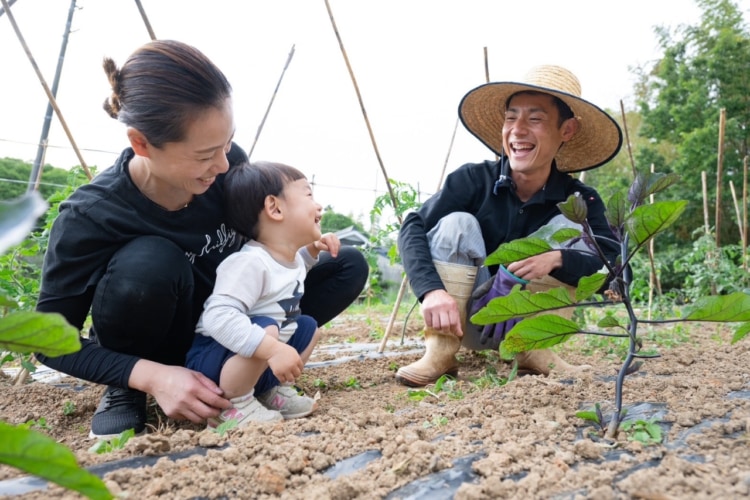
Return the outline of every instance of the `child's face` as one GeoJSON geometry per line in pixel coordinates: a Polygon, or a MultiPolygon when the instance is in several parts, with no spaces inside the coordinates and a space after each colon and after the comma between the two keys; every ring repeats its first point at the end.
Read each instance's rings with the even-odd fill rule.
{"type": "Polygon", "coordinates": [[[305,177],[286,184],[281,195],[280,199],[284,205],[284,221],[292,229],[295,236],[300,238],[301,246],[320,240],[321,234],[320,222],[322,214],[322,206],[315,202],[310,185],[305,177]]]}

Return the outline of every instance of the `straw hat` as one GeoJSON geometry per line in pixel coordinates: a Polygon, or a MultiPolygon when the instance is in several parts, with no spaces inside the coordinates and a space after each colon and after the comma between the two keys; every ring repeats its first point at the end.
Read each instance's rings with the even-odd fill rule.
{"type": "Polygon", "coordinates": [[[597,106],[581,98],[581,86],[574,74],[562,67],[550,65],[536,67],[529,71],[522,82],[495,82],[482,85],[468,92],[462,99],[459,105],[459,117],[466,128],[483,143],[500,156],[503,145],[502,131],[508,99],[514,94],[521,91],[537,91],[547,93],[559,98],[569,106],[578,120],[579,128],[575,135],[561,147],[555,157],[558,170],[565,172],[583,171],[600,166],[614,157],[622,146],[622,132],[615,120],[597,106]]]}

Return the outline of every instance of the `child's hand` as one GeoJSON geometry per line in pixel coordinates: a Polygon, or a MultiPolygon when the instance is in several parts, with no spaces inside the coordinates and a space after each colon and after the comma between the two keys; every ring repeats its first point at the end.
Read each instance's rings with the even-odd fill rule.
{"type": "Polygon", "coordinates": [[[295,349],[291,346],[282,342],[278,342],[272,354],[268,359],[268,364],[276,378],[282,383],[292,383],[301,375],[304,365],[301,358],[295,349]]]}
{"type": "Polygon", "coordinates": [[[326,233],[321,236],[320,240],[313,243],[313,248],[319,252],[322,251],[328,251],[332,257],[336,257],[340,248],[340,241],[337,236],[333,233],[326,233]]]}

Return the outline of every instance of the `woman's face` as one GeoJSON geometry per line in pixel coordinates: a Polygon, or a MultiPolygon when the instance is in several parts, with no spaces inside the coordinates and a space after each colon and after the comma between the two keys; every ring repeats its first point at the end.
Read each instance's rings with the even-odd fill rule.
{"type": "Polygon", "coordinates": [[[150,148],[150,175],[173,189],[198,196],[208,190],[218,175],[226,172],[229,166],[226,155],[230,148],[235,129],[233,117],[232,101],[229,97],[220,108],[212,107],[199,114],[187,128],[185,139],[179,142],[166,143],[162,148],[150,148]]]}

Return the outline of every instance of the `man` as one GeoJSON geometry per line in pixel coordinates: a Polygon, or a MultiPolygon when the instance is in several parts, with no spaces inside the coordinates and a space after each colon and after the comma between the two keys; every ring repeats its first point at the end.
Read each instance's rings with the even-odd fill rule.
{"type": "MultiPolygon", "coordinates": [[[[459,116],[465,127],[498,156],[500,160],[464,165],[446,177],[444,187],[404,220],[399,236],[399,248],[411,288],[420,301],[425,324],[425,353],[422,359],[398,370],[396,379],[407,386],[422,386],[434,382],[443,374],[456,374],[459,366],[454,356],[461,344],[470,349],[496,348],[502,339],[497,337],[488,342],[480,342],[481,328],[466,322],[468,295],[465,291],[487,282],[499,269],[483,267],[485,257],[503,243],[527,236],[553,220],[566,222],[556,205],[578,192],[588,204],[588,220],[607,259],[613,264],[619,250],[605,217],[605,207],[597,192],[568,174],[601,166],[614,157],[622,145],[622,134],[619,126],[607,113],[581,97],[580,82],[569,70],[556,66],[539,66],[531,70],[521,82],[487,83],[467,92],[459,106],[459,116]]],[[[512,263],[506,267],[513,279],[529,282],[528,288],[535,291],[557,285],[575,286],[580,278],[595,273],[603,264],[597,254],[571,249],[557,249],[512,263]]],[[[551,368],[562,370],[577,370],[548,349],[518,354],[519,369],[548,374],[551,368]]]]}

